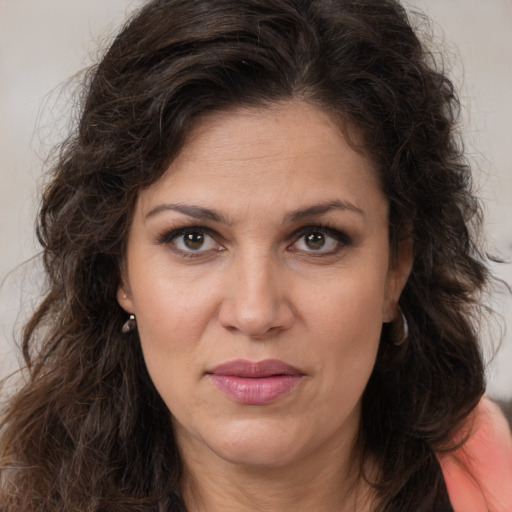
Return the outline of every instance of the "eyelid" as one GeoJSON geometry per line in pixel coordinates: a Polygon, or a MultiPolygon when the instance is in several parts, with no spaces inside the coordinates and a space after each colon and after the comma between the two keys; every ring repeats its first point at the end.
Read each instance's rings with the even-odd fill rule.
{"type": "Polygon", "coordinates": [[[352,237],[346,233],[335,228],[324,225],[311,225],[303,227],[294,232],[290,238],[292,243],[287,247],[290,247],[297,243],[302,237],[313,232],[318,232],[334,239],[342,247],[338,247],[334,250],[322,250],[300,251],[316,256],[329,255],[337,252],[340,248],[352,245],[353,243],[352,237]]]}
{"type": "Polygon", "coordinates": [[[346,243],[351,243],[351,237],[346,233],[336,228],[321,224],[312,224],[307,226],[302,227],[294,232],[290,239],[295,239],[299,238],[304,235],[315,231],[320,232],[332,237],[341,242],[346,243]]]}
{"type": "Polygon", "coordinates": [[[175,253],[184,257],[192,258],[197,257],[203,257],[214,252],[224,250],[223,244],[219,242],[220,235],[213,230],[204,226],[192,225],[168,229],[158,236],[157,239],[158,244],[166,245],[175,253]],[[190,232],[199,232],[211,238],[221,248],[201,250],[184,250],[180,248],[175,244],[171,243],[176,239],[190,232]]]}
{"type": "MultiPolygon", "coordinates": [[[[190,225],[168,228],[158,235],[156,240],[158,244],[167,245],[175,253],[187,257],[203,257],[214,252],[218,252],[224,250],[225,242],[223,237],[216,231],[208,227],[191,223],[190,225]],[[220,247],[215,249],[197,250],[183,250],[171,243],[173,240],[192,231],[199,232],[212,238],[220,247]]],[[[287,250],[292,252],[303,253],[317,257],[333,255],[343,248],[353,244],[353,238],[344,231],[324,224],[311,224],[300,228],[296,230],[288,237],[287,250]],[[303,237],[313,232],[321,233],[336,241],[337,248],[332,249],[305,250],[292,247],[303,237]]]]}
{"type": "Polygon", "coordinates": [[[157,238],[158,242],[163,244],[172,242],[171,241],[175,238],[188,232],[193,231],[198,231],[215,238],[213,230],[210,229],[203,226],[191,225],[177,228],[170,228],[163,231],[157,238]]]}

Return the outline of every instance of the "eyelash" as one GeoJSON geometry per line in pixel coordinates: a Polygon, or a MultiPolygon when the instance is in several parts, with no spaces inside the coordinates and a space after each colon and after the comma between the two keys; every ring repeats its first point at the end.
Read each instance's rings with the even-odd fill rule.
{"type": "MultiPolygon", "coordinates": [[[[174,240],[187,234],[191,234],[196,233],[206,235],[215,240],[218,238],[213,230],[202,226],[188,226],[181,228],[167,231],[158,237],[159,244],[166,245],[170,247],[172,251],[186,258],[191,258],[204,257],[206,251],[194,251],[192,250],[188,251],[182,250],[172,244],[174,240]]],[[[218,249],[214,252],[219,252],[224,249],[218,249]]]]}
{"type": "MultiPolygon", "coordinates": [[[[293,233],[288,239],[292,241],[286,248],[291,252],[301,252],[313,257],[323,257],[335,255],[344,247],[352,245],[353,241],[351,237],[343,232],[325,225],[317,224],[303,227],[293,233]],[[312,250],[299,250],[294,247],[300,240],[307,236],[315,233],[327,236],[336,242],[336,248],[327,251],[320,249],[318,251],[312,250]]],[[[187,234],[191,234],[196,233],[206,235],[216,241],[218,240],[219,236],[216,232],[206,227],[193,225],[177,229],[166,231],[158,237],[158,243],[164,245],[170,246],[172,251],[186,258],[193,258],[204,257],[208,254],[213,250],[199,251],[192,250],[188,251],[180,249],[172,244],[173,241],[187,234]]],[[[214,252],[221,252],[224,248],[219,249],[215,249],[214,252]]],[[[217,242],[218,246],[223,246],[217,242]]]]}
{"type": "MultiPolygon", "coordinates": [[[[338,253],[342,248],[347,247],[353,244],[353,241],[351,237],[345,233],[337,229],[335,229],[326,225],[320,225],[312,225],[301,228],[292,235],[293,244],[295,244],[306,236],[317,233],[331,238],[336,241],[336,246],[333,250],[325,251],[320,250],[317,252],[314,250],[306,251],[308,256],[319,257],[331,256],[338,253]]],[[[294,252],[294,250],[290,249],[294,252]]]]}

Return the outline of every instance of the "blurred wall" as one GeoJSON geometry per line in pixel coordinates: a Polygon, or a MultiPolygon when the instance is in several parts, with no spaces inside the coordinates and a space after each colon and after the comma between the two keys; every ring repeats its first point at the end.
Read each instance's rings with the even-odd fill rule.
{"type": "MultiPolygon", "coordinates": [[[[94,61],[98,54],[98,45],[105,46],[130,11],[142,3],[138,0],[0,0],[0,279],[3,283],[0,289],[0,376],[17,367],[14,340],[24,314],[29,313],[37,299],[38,268],[32,263],[15,268],[37,252],[33,227],[41,181],[42,161],[51,147],[65,136],[67,107],[71,101],[70,88],[62,89],[61,85],[70,77],[94,61]]],[[[466,143],[476,168],[481,197],[485,200],[490,248],[512,261],[512,154],[510,150],[512,125],[512,0],[411,0],[406,4],[423,10],[435,20],[434,29],[446,52],[448,64],[454,69],[456,83],[462,91],[466,143]]],[[[512,397],[512,300],[503,291],[494,294],[494,304],[508,324],[508,330],[497,356],[489,366],[489,392],[495,396],[512,397]]],[[[512,286],[512,265],[498,265],[494,270],[512,286]]]]}

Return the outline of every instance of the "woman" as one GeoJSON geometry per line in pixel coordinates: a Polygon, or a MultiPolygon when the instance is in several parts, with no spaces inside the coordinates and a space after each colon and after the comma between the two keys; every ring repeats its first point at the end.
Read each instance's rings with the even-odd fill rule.
{"type": "Polygon", "coordinates": [[[48,281],[48,294],[25,328],[23,345],[28,381],[13,398],[2,419],[0,503],[5,511],[207,510],[430,511],[452,510],[442,469],[449,465],[444,457],[471,437],[474,412],[484,391],[483,369],[474,322],[489,274],[474,237],[480,221],[479,205],[471,193],[470,174],[453,136],[458,101],[449,80],[437,69],[416,36],[402,7],[392,0],[339,1],[323,0],[161,0],[148,3],[124,28],[89,78],[77,133],[64,144],[43,196],[38,229],[48,281]]]}

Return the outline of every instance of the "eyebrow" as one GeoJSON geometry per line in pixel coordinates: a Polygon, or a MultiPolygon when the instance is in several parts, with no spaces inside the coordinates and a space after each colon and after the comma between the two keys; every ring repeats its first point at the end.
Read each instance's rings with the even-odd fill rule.
{"type": "MultiPolygon", "coordinates": [[[[284,218],[284,222],[296,222],[311,217],[322,215],[332,210],[350,211],[359,215],[364,219],[366,218],[365,212],[351,202],[338,200],[334,200],[328,202],[316,204],[287,213],[284,218]]],[[[227,217],[217,210],[186,204],[163,203],[151,209],[144,217],[147,219],[166,211],[175,211],[199,220],[209,220],[220,223],[229,224],[227,217]]]]}
{"type": "Polygon", "coordinates": [[[308,207],[295,210],[289,213],[285,216],[285,220],[294,222],[302,220],[309,217],[320,216],[332,210],[350,211],[359,215],[364,219],[366,219],[366,215],[363,210],[352,203],[347,201],[335,200],[327,202],[313,205],[308,207]]]}
{"type": "Polygon", "coordinates": [[[227,218],[223,214],[216,210],[193,205],[165,203],[155,207],[148,212],[145,217],[147,219],[165,211],[176,211],[188,216],[201,220],[208,220],[228,224],[227,218]]]}

